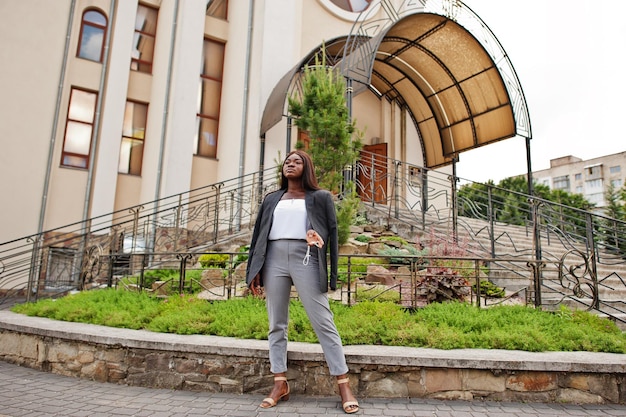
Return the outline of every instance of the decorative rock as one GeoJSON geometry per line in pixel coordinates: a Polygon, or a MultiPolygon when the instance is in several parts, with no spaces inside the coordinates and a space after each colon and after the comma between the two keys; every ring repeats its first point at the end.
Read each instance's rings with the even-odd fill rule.
{"type": "Polygon", "coordinates": [[[397,396],[402,397],[408,397],[409,394],[406,381],[400,380],[394,375],[366,384],[366,386],[362,393],[365,397],[393,397],[397,396]]]}
{"type": "Polygon", "coordinates": [[[384,267],[380,265],[368,265],[367,270],[367,274],[365,278],[365,282],[369,284],[374,283],[378,283],[386,285],[392,285],[395,283],[395,279],[392,273],[384,267]]]}
{"type": "Polygon", "coordinates": [[[350,229],[349,227],[350,233],[360,234],[364,232],[364,228],[361,226],[350,225],[350,229]]]}
{"type": "Polygon", "coordinates": [[[234,272],[234,277],[236,280],[240,280],[245,281],[246,277],[247,261],[244,261],[236,266],[234,272]]]}
{"type": "Polygon", "coordinates": [[[461,371],[458,369],[429,369],[425,371],[424,382],[426,388],[426,392],[433,393],[443,391],[448,391],[452,390],[455,391],[464,389],[461,376],[461,371]]]}
{"type": "Polygon", "coordinates": [[[201,285],[205,288],[223,287],[224,281],[223,273],[222,269],[214,268],[208,268],[202,271],[201,285]]]}
{"type": "Polygon", "coordinates": [[[384,250],[386,246],[384,243],[378,242],[369,242],[367,253],[370,254],[378,254],[381,252],[380,251],[384,250]]]}
{"type": "Polygon", "coordinates": [[[370,224],[364,226],[364,230],[365,232],[374,233],[380,234],[386,231],[386,227],[385,226],[379,225],[370,224]]]}
{"type": "Polygon", "coordinates": [[[504,392],[506,389],[505,379],[502,375],[496,376],[493,372],[489,371],[476,370],[468,373],[463,378],[463,384],[465,388],[472,391],[487,392],[504,392]]]}
{"type": "MultiPolygon", "coordinates": [[[[352,238],[348,240],[348,245],[350,245],[351,254],[367,254],[369,246],[370,245],[366,242],[361,242],[352,238]]],[[[341,248],[340,249],[340,253],[344,254],[346,253],[342,253],[341,248]]]]}
{"type": "MultiPolygon", "coordinates": [[[[396,240],[389,240],[381,239],[382,241],[381,243],[385,244],[387,246],[399,249],[401,249],[403,245],[402,243],[396,240]]],[[[407,254],[408,256],[408,252],[407,250],[407,254]]]]}
{"type": "Polygon", "coordinates": [[[411,282],[411,271],[408,267],[404,266],[400,266],[399,268],[398,266],[397,272],[395,276],[396,282],[411,282]]]}
{"type": "Polygon", "coordinates": [[[349,242],[339,247],[339,254],[342,255],[352,255],[356,253],[357,253],[358,248],[353,242],[349,242]]]}
{"type": "Polygon", "coordinates": [[[167,295],[167,285],[165,281],[155,281],[154,283],[153,281],[151,288],[155,295],[167,295]]]}

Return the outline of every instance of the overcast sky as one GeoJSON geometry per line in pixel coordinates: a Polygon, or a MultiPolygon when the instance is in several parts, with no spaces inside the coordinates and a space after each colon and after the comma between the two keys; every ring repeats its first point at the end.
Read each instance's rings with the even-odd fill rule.
{"type": "MultiPolygon", "coordinates": [[[[531,157],[533,171],[550,168],[550,159],[571,155],[585,160],[610,154],[626,151],[626,134],[622,126],[626,118],[626,0],[463,0],[491,29],[509,56],[518,76],[528,105],[532,130],[531,157]]],[[[461,154],[456,173],[461,178],[482,182],[492,178],[497,184],[502,178],[527,173],[525,138],[516,137],[461,154]]]]}

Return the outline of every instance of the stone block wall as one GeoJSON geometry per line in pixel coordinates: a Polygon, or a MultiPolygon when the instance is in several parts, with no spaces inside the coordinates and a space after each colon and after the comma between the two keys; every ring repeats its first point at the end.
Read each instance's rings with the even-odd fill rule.
{"type": "MultiPolygon", "coordinates": [[[[63,375],[97,381],[146,387],[217,392],[267,394],[272,384],[266,341],[246,340],[195,335],[185,336],[119,329],[75,323],[65,323],[0,311],[0,360],[63,375]]],[[[597,404],[608,403],[626,403],[626,355],[604,354],[581,352],[561,352],[543,353],[467,350],[446,351],[376,346],[346,346],[352,388],[358,397],[412,398],[579,403],[597,404]]],[[[306,395],[337,396],[334,378],[330,377],[320,347],[314,344],[290,343],[288,377],[292,392],[306,395]]]]}

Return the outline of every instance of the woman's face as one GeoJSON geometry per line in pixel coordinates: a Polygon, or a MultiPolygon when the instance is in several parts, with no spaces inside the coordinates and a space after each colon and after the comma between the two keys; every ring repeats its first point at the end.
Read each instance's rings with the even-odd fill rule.
{"type": "Polygon", "coordinates": [[[299,178],[302,176],[304,168],[304,161],[299,155],[294,153],[294,154],[288,156],[285,160],[283,166],[283,173],[285,177],[289,179],[292,178],[299,178]]]}

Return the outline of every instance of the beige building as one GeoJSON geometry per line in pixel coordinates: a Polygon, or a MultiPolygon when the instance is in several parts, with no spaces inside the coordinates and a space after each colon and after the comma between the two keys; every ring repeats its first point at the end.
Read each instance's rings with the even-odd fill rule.
{"type": "Polygon", "coordinates": [[[590,202],[600,208],[606,206],[605,193],[611,184],[617,191],[624,186],[626,178],[626,151],[587,160],[570,155],[550,160],[550,168],[533,172],[533,177],[536,182],[547,186],[551,189],[557,189],[582,195],[590,202]]]}
{"type": "Polygon", "coordinates": [[[457,153],[518,135],[530,137],[528,116],[522,92],[510,62],[486,26],[459,1],[412,2],[388,0],[356,1],[324,0],[24,0],[0,2],[0,113],[1,168],[0,193],[6,198],[0,222],[0,243],[100,216],[115,218],[113,212],[272,166],[278,155],[294,147],[298,133],[287,118],[286,95],[292,93],[299,67],[310,61],[324,43],[334,46],[340,57],[345,43],[353,46],[351,58],[340,65],[355,82],[350,99],[351,110],[359,129],[365,132],[364,145],[383,147],[385,156],[417,166],[449,173],[457,153]],[[345,41],[369,39],[366,43],[345,41]]]}

